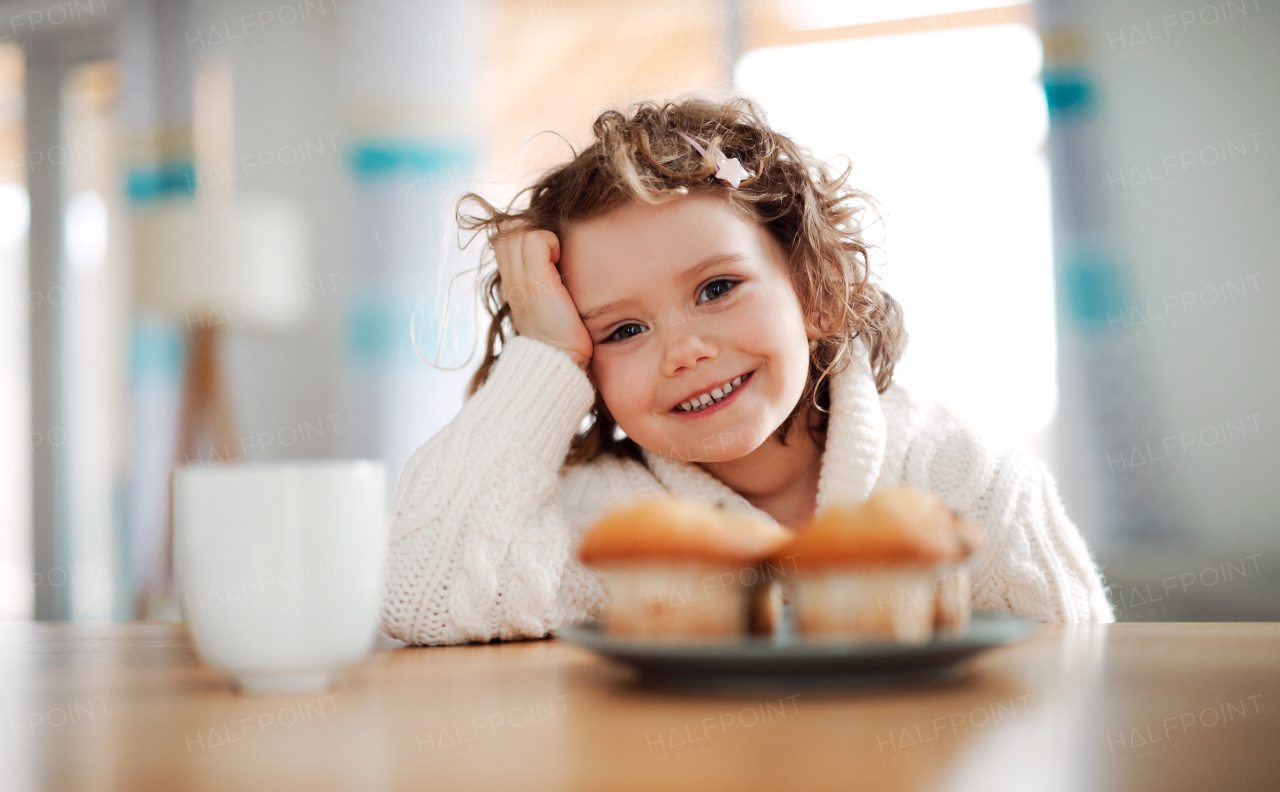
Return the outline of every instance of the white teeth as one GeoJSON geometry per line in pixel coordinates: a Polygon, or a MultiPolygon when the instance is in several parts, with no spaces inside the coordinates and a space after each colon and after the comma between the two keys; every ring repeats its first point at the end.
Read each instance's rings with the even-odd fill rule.
{"type": "Polygon", "coordinates": [[[704,393],[679,405],[680,410],[696,412],[704,409],[712,403],[717,402],[732,393],[735,388],[743,381],[744,377],[740,376],[720,387],[714,388],[708,393],[704,393]]]}

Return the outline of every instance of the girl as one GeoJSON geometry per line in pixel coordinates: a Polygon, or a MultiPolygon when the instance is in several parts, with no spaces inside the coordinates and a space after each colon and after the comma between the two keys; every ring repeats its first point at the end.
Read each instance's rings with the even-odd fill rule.
{"type": "Polygon", "coordinates": [[[1097,571],[1043,464],[1018,447],[987,448],[973,428],[947,410],[892,383],[906,340],[901,309],[874,280],[858,222],[869,199],[846,185],[848,179],[772,128],[752,100],[740,98],[637,104],[626,114],[609,110],[596,118],[593,143],[523,192],[504,212],[471,193],[461,200],[459,224],[486,237],[496,265],[485,286],[491,320],[486,353],[461,412],[407,461],[394,499],[382,624],[386,633],[413,644],[436,644],[541,637],[557,627],[599,615],[604,603],[600,580],[575,559],[579,534],[610,506],[647,493],[664,493],[764,514],[794,529],[826,503],[863,500],[875,489],[906,485],[930,491],[987,530],[989,546],[973,560],[974,606],[1057,621],[1114,620],[1097,571]]]}

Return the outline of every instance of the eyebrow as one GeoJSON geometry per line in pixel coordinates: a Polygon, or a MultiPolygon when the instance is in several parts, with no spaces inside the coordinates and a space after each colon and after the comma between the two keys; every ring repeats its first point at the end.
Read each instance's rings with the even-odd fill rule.
{"type": "MultiPolygon", "coordinates": [[[[687,282],[695,279],[706,270],[721,265],[745,260],[745,255],[734,253],[732,254],[715,254],[704,259],[686,270],[677,277],[677,282],[687,282]]],[[[634,304],[637,301],[629,297],[609,302],[580,314],[581,320],[585,323],[624,307],[634,304]]]]}

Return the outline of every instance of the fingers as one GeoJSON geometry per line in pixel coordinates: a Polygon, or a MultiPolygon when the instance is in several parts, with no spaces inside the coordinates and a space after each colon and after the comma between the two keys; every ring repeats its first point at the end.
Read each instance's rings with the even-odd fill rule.
{"type": "Polygon", "coordinates": [[[566,352],[578,367],[586,371],[594,351],[592,340],[579,316],[578,311],[558,269],[562,254],[561,242],[556,234],[550,230],[533,227],[521,220],[505,219],[499,223],[491,242],[497,262],[502,289],[509,305],[511,318],[516,333],[540,340],[566,352]]]}
{"type": "Polygon", "coordinates": [[[540,234],[545,235],[545,239],[547,243],[549,251],[549,259],[554,264],[558,264],[560,259],[561,250],[560,241],[557,235],[549,231],[541,231],[540,234]]]}
{"type": "Polygon", "coordinates": [[[523,235],[518,233],[501,235],[492,242],[501,279],[505,290],[509,292],[526,286],[526,278],[523,242],[523,235]]]}
{"type": "Polygon", "coordinates": [[[520,289],[528,291],[540,284],[544,290],[552,281],[561,282],[560,275],[555,266],[560,258],[560,242],[555,233],[542,229],[529,229],[511,233],[497,238],[493,243],[501,279],[508,294],[520,289]]]}
{"type": "MultiPolygon", "coordinates": [[[[544,263],[554,264],[558,262],[560,253],[560,244],[556,235],[549,231],[538,229],[525,232],[522,238],[522,245],[523,261],[532,268],[542,269],[544,263]]],[[[539,272],[540,275],[546,275],[546,272],[539,272]]]]}

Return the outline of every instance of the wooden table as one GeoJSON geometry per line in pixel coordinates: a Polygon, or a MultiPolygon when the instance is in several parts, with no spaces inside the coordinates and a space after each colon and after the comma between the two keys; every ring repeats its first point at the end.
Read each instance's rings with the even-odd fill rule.
{"type": "Polygon", "coordinates": [[[403,647],[386,639],[339,687],[322,694],[249,698],[231,693],[217,674],[199,663],[182,624],[146,622],[119,624],[0,623],[0,788],[111,790],[511,790],[634,789],[1105,790],[1280,789],[1280,624],[1194,624],[1044,625],[1027,641],[981,655],[960,680],[924,686],[828,691],[800,688],[726,693],[677,693],[636,689],[627,671],[570,644],[556,640],[440,648],[403,647]]]}

